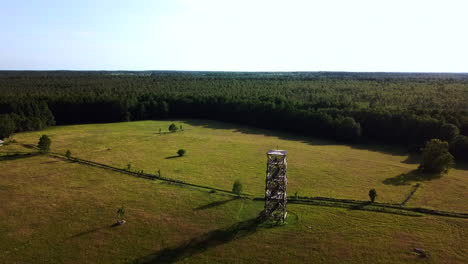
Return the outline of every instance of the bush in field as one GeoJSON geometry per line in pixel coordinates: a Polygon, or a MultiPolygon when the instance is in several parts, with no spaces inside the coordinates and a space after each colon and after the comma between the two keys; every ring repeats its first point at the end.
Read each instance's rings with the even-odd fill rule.
{"type": "Polygon", "coordinates": [[[168,130],[173,133],[173,132],[177,132],[178,128],[173,122],[169,127],[168,130]]]}
{"type": "Polygon", "coordinates": [[[233,183],[232,192],[233,192],[239,196],[241,195],[243,188],[243,186],[241,182],[239,181],[241,180],[237,180],[233,183]]]}
{"type": "Polygon", "coordinates": [[[377,196],[377,191],[374,189],[370,189],[369,192],[369,197],[372,203],[373,202],[374,202],[377,196]]]}
{"type": "Polygon", "coordinates": [[[186,150],[184,149],[179,149],[177,152],[177,154],[181,157],[185,155],[186,154],[186,150]]]}
{"type": "Polygon", "coordinates": [[[67,150],[65,154],[66,158],[69,159],[71,158],[71,151],[69,150],[67,150]]]}

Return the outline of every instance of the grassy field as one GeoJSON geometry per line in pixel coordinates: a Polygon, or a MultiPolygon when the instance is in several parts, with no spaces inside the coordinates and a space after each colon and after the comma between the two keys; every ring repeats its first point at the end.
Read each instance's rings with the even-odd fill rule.
{"type": "MultiPolygon", "coordinates": [[[[241,263],[248,262],[271,263],[275,262],[298,263],[464,263],[468,257],[467,240],[468,220],[433,216],[414,217],[337,208],[290,204],[287,225],[273,228],[259,225],[253,220],[262,209],[263,203],[149,180],[44,156],[34,156],[0,162],[0,263],[162,263],[169,262],[194,263],[241,263]],[[115,211],[122,205],[126,207],[127,224],[119,227],[110,227],[116,220],[115,211]],[[416,247],[429,251],[430,257],[423,259],[411,252],[416,247]]],[[[410,173],[418,166],[398,149],[385,146],[348,146],[244,127],[234,127],[228,124],[208,121],[189,120],[175,122],[184,128],[183,132],[159,135],[159,127],[165,132],[171,122],[151,121],[109,124],[54,127],[43,131],[17,134],[13,137],[20,143],[35,144],[41,134],[46,134],[52,137],[52,150],[63,153],[69,148],[75,156],[124,168],[130,162],[133,168],[155,173],[160,168],[164,176],[229,190],[234,179],[242,179],[246,192],[261,197],[264,186],[265,150],[277,147],[288,150],[289,182],[289,194],[296,192],[300,195],[342,198],[367,199],[368,188],[377,188],[379,201],[400,203],[416,182],[410,173]],[[173,158],[179,148],[187,149],[187,157],[173,158]]],[[[468,186],[468,170],[456,169],[441,178],[424,182],[408,205],[467,212],[468,208],[463,200],[468,186]]],[[[1,147],[1,151],[23,151],[28,150],[15,144],[1,147]]]]}
{"type": "MultiPolygon", "coordinates": [[[[133,169],[153,173],[160,170],[163,176],[223,189],[230,190],[234,181],[239,178],[244,184],[245,192],[258,196],[263,195],[265,171],[266,151],[277,147],[288,150],[288,191],[291,196],[296,192],[302,196],[320,196],[367,200],[369,188],[377,188],[379,202],[401,203],[416,182],[410,174],[419,166],[400,149],[389,146],[363,145],[347,146],[328,141],[309,139],[285,134],[211,121],[189,120],[174,122],[183,127],[184,131],[170,134],[159,134],[159,129],[165,132],[172,121],[151,121],[54,127],[43,131],[18,134],[13,137],[21,143],[36,144],[41,134],[48,134],[52,140],[52,151],[63,153],[69,149],[74,156],[123,168],[130,162],[133,169]],[[187,156],[178,158],[176,152],[180,148],[187,149],[187,156]]],[[[422,182],[422,187],[410,204],[414,206],[422,205],[443,210],[468,211],[464,197],[468,191],[468,170],[454,169],[442,178],[422,182]]]]}

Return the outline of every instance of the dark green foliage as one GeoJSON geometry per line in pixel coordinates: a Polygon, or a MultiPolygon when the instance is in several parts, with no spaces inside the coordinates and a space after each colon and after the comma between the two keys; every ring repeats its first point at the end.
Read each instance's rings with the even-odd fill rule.
{"type": "Polygon", "coordinates": [[[243,190],[243,186],[241,182],[239,181],[241,180],[237,180],[233,183],[232,192],[238,195],[239,196],[240,196],[243,190]]]}
{"type": "Polygon", "coordinates": [[[441,127],[440,135],[440,139],[445,141],[450,142],[457,136],[458,136],[460,132],[457,126],[456,126],[452,124],[443,124],[441,127]]]}
{"type": "Polygon", "coordinates": [[[448,143],[444,141],[437,139],[433,139],[428,141],[425,146],[422,150],[422,159],[421,163],[419,167],[422,171],[430,173],[446,173],[454,164],[454,157],[449,153],[448,148],[448,143]]]}
{"type": "Polygon", "coordinates": [[[354,142],[358,140],[360,138],[361,134],[361,128],[360,124],[356,122],[353,118],[349,117],[345,117],[347,118],[338,119],[336,123],[336,135],[337,139],[347,142],[354,142]]]}
{"type": "Polygon", "coordinates": [[[0,117],[0,139],[7,138],[16,131],[16,125],[14,120],[11,115],[5,114],[1,114],[0,117]]]}
{"type": "Polygon", "coordinates": [[[169,127],[168,130],[172,133],[177,132],[178,128],[173,122],[169,127]]]}
{"type": "Polygon", "coordinates": [[[71,157],[71,151],[69,150],[67,150],[65,154],[66,158],[70,159],[71,157]]]}
{"type": "Polygon", "coordinates": [[[377,191],[374,189],[370,189],[369,191],[369,195],[368,193],[371,202],[373,203],[375,200],[377,196],[377,191]]]}
{"type": "Polygon", "coordinates": [[[364,138],[393,144],[420,145],[434,137],[449,141],[456,137],[458,127],[461,135],[468,135],[468,113],[465,105],[468,100],[468,74],[412,74],[390,73],[343,73],[321,72],[278,73],[182,72],[0,72],[0,86],[2,93],[0,100],[0,115],[8,115],[13,122],[0,122],[0,134],[10,134],[13,126],[15,132],[41,129],[54,124],[54,119],[59,124],[87,123],[170,118],[204,118],[238,123],[293,132],[305,135],[336,139],[347,142],[354,142],[364,138]]]}
{"type": "Polygon", "coordinates": [[[42,135],[39,140],[38,145],[39,151],[43,153],[46,153],[50,151],[51,140],[50,139],[47,135],[42,135]]]}
{"type": "Polygon", "coordinates": [[[468,161],[468,136],[458,135],[450,142],[449,150],[457,160],[461,160],[468,161]]]}
{"type": "Polygon", "coordinates": [[[185,155],[186,154],[186,150],[184,149],[179,149],[177,152],[177,154],[181,157],[185,155]]]}
{"type": "Polygon", "coordinates": [[[5,101],[1,100],[5,98],[0,97],[0,138],[7,137],[13,133],[18,132],[43,129],[47,127],[55,124],[54,116],[44,101],[35,101],[28,98],[22,98],[20,99],[14,96],[5,101]]]}

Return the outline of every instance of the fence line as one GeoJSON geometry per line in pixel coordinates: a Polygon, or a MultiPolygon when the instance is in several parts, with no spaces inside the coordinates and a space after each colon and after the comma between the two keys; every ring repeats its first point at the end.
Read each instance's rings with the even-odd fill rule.
{"type": "MultiPolygon", "coordinates": [[[[297,203],[315,205],[325,205],[316,202],[326,202],[348,204],[347,208],[353,205],[352,209],[360,210],[373,211],[388,213],[393,213],[395,212],[383,211],[379,209],[365,208],[368,205],[379,208],[387,208],[413,212],[427,214],[452,217],[464,218],[468,218],[468,213],[464,213],[438,210],[416,207],[405,207],[406,202],[412,197],[421,184],[417,183],[411,192],[401,204],[381,203],[376,202],[372,203],[367,201],[348,199],[341,199],[325,197],[319,197],[293,196],[288,198],[291,203],[297,203]]],[[[221,192],[241,198],[256,201],[263,201],[265,198],[253,197],[247,194],[237,195],[231,191],[190,183],[153,174],[135,172],[114,167],[104,164],[75,157],[66,158],[65,155],[59,153],[51,152],[47,154],[52,157],[79,163],[87,165],[111,170],[137,177],[153,180],[159,180],[183,186],[192,187],[221,192]]],[[[340,207],[344,206],[335,206],[328,204],[325,206],[340,207]]],[[[1,152],[5,154],[10,152],[1,152]]]]}
{"type": "MultiPolygon", "coordinates": [[[[144,173],[136,172],[111,166],[104,164],[75,157],[67,158],[62,154],[58,153],[49,153],[50,156],[84,164],[86,165],[108,169],[137,177],[142,178],[153,180],[159,180],[179,185],[187,186],[205,189],[213,191],[217,191],[229,194],[239,196],[231,191],[229,191],[212,187],[195,184],[186,182],[179,180],[148,173],[144,173]]],[[[245,194],[240,196],[244,198],[250,196],[245,194]]]]}

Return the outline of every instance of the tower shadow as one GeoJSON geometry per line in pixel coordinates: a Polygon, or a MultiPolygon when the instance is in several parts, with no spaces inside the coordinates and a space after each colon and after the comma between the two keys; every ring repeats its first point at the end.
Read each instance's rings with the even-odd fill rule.
{"type": "Polygon", "coordinates": [[[240,198],[235,197],[227,200],[220,201],[216,201],[196,208],[193,210],[203,210],[219,206],[239,199],[240,198]]]}
{"type": "Polygon", "coordinates": [[[154,253],[136,260],[134,263],[146,264],[155,263],[172,263],[180,261],[193,255],[201,253],[211,248],[228,243],[233,240],[247,236],[256,232],[259,226],[264,221],[259,217],[237,223],[227,228],[211,231],[182,244],[174,248],[166,248],[154,253]]]}

